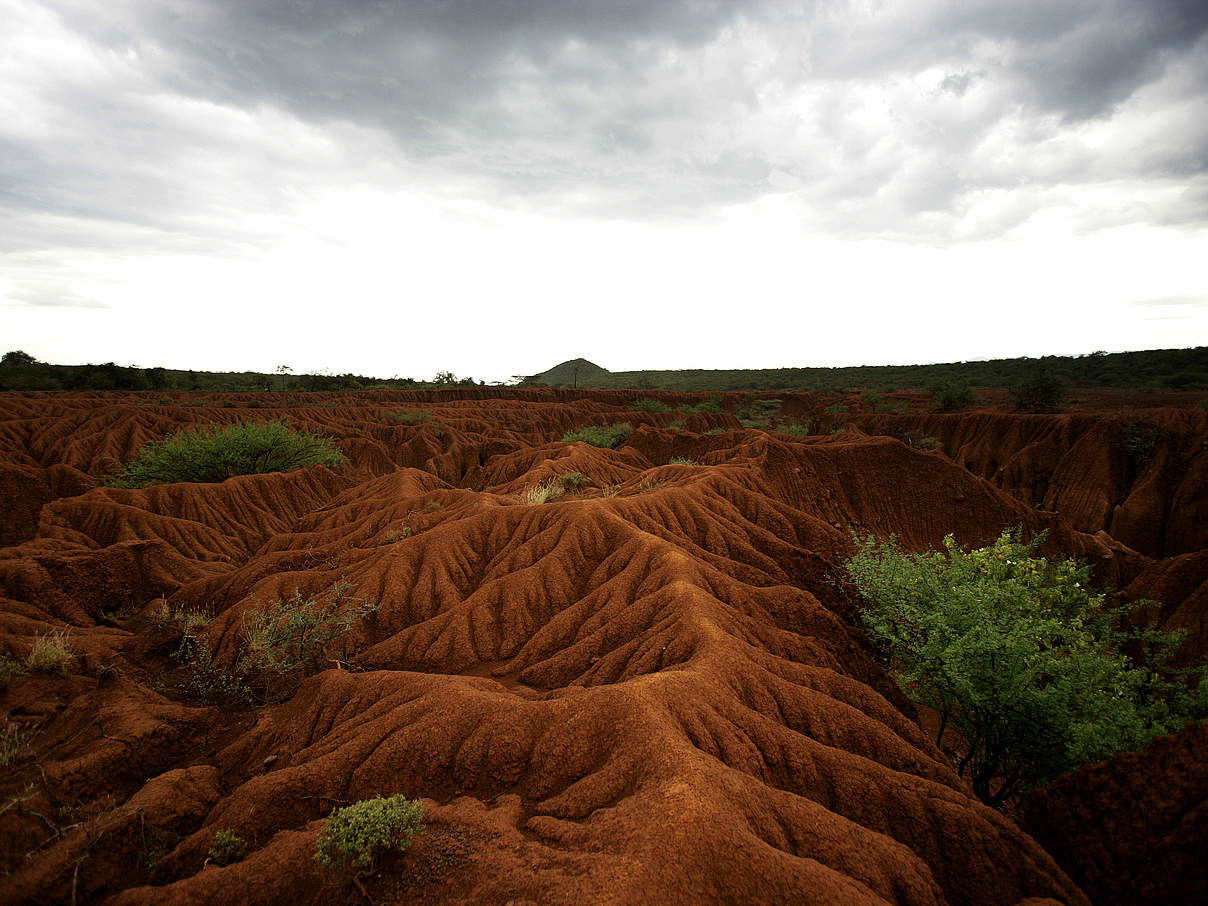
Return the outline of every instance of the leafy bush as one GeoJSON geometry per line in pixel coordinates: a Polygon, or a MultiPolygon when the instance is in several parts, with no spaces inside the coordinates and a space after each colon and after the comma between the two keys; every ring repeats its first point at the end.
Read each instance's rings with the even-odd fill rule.
{"type": "Polygon", "coordinates": [[[902,441],[910,448],[927,451],[942,449],[942,443],[935,437],[926,435],[920,428],[913,428],[906,431],[902,434],[902,441]]]}
{"type": "Polygon", "coordinates": [[[894,542],[862,541],[847,567],[865,602],[861,618],[909,697],[938,711],[941,720],[937,744],[947,747],[946,728],[953,727],[962,739],[952,754],[959,773],[970,777],[974,791],[986,804],[995,805],[1020,797],[1078,765],[1143,747],[1154,736],[1176,730],[1208,708],[1208,679],[1201,668],[1199,687],[1192,692],[1166,664],[1182,634],[1121,629],[1121,620],[1134,607],[1116,607],[1089,587],[1090,569],[1068,559],[1054,562],[1034,554],[1044,535],[1027,544],[1009,529],[989,547],[963,552],[949,535],[942,551],[916,555],[902,552],[894,542]],[[1135,662],[1123,649],[1125,642],[1140,658],[1135,662]]]}
{"type": "Polygon", "coordinates": [[[808,418],[804,421],[789,421],[781,424],[777,430],[782,433],[792,436],[801,437],[812,435],[812,423],[808,418]]]}
{"type": "Polygon", "coordinates": [[[414,425],[431,422],[431,412],[427,410],[399,410],[385,413],[385,418],[390,421],[400,424],[407,425],[414,425]]]}
{"type": "Polygon", "coordinates": [[[412,802],[401,794],[388,798],[378,797],[358,802],[331,812],[316,839],[315,862],[326,868],[349,868],[359,870],[371,870],[381,855],[391,851],[403,852],[409,847],[415,835],[423,831],[423,805],[418,799],[412,802]]]}
{"type": "Polygon", "coordinates": [[[952,379],[935,381],[927,387],[933,398],[933,408],[943,412],[951,412],[960,410],[976,403],[977,399],[966,381],[952,379]]]}
{"type": "Polygon", "coordinates": [[[1117,446],[1120,451],[1135,464],[1139,466],[1150,460],[1163,436],[1162,429],[1154,425],[1138,424],[1130,424],[1124,428],[1117,446]]]}
{"type": "Polygon", "coordinates": [[[216,660],[208,637],[194,626],[184,633],[174,657],[186,669],[178,691],[186,697],[206,704],[233,707],[249,704],[252,700],[252,692],[240,672],[229,670],[216,660]]]}
{"type": "Polygon", "coordinates": [[[570,431],[563,435],[562,441],[567,443],[580,442],[585,442],[594,446],[606,448],[614,448],[620,445],[633,430],[631,423],[619,422],[610,426],[596,425],[570,431]]]}
{"type": "Polygon", "coordinates": [[[350,627],[378,610],[379,604],[353,597],[354,584],[346,580],[338,580],[325,592],[305,596],[297,588],[292,598],[277,599],[251,612],[244,624],[246,649],[239,668],[245,673],[257,672],[283,675],[316,670],[327,659],[341,660],[347,653],[344,639],[350,627]]]}
{"type": "Polygon", "coordinates": [[[1061,408],[1065,398],[1065,385],[1059,378],[1047,371],[1042,371],[1034,374],[1024,381],[1011,388],[1011,398],[1016,408],[1022,411],[1041,413],[1056,412],[1061,408]]]}
{"type": "Polygon", "coordinates": [[[593,483],[592,479],[577,471],[559,474],[557,477],[564,486],[571,488],[587,485],[593,483]]]}
{"type": "Polygon", "coordinates": [[[674,465],[696,466],[700,464],[697,461],[689,457],[675,456],[668,461],[668,464],[674,465]]]}
{"type": "Polygon", "coordinates": [[[69,643],[69,634],[65,631],[49,633],[36,639],[26,660],[26,667],[34,672],[53,673],[66,673],[68,667],[74,658],[74,653],[69,643]]]}
{"type": "Polygon", "coordinates": [[[691,413],[700,412],[722,413],[723,408],[719,397],[713,397],[686,408],[686,411],[691,413]]]}
{"type": "Polygon", "coordinates": [[[7,655],[0,655],[0,692],[3,692],[15,678],[26,675],[27,671],[17,659],[7,655]]]}
{"type": "Polygon", "coordinates": [[[207,853],[209,860],[219,865],[229,865],[242,859],[247,851],[247,842],[232,829],[224,828],[218,830],[207,853]]]}
{"type": "Polygon", "coordinates": [[[643,398],[634,402],[630,407],[631,410],[658,413],[670,411],[671,407],[665,403],[659,400],[651,398],[643,398]]]}
{"type": "Polygon", "coordinates": [[[140,488],[162,483],[185,482],[219,482],[234,476],[292,470],[314,464],[337,466],[343,458],[333,440],[323,435],[295,430],[282,422],[271,421],[256,423],[242,423],[223,428],[211,426],[191,431],[179,431],[161,441],[146,445],[139,450],[135,459],[125,464],[121,471],[103,480],[105,485],[121,488],[140,488]]]}

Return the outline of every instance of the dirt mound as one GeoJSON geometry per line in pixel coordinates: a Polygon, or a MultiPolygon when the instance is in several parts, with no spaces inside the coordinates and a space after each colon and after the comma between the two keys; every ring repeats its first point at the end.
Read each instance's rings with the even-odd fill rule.
{"type": "Polygon", "coordinates": [[[1081,532],[1058,512],[1039,510],[945,456],[860,432],[801,438],[742,428],[731,412],[634,412],[635,392],[475,390],[316,395],[294,409],[261,407],[268,393],[199,406],[142,405],[137,395],[0,396],[0,445],[15,500],[9,547],[0,550],[0,652],[20,660],[46,631],[67,630],[74,655],[62,673],[11,677],[0,701],[23,746],[0,786],[1,903],[347,903],[359,883],[374,902],[582,902],[1087,903],[1084,894],[1030,836],[976,799],[933,745],[858,629],[842,566],[857,533],[896,534],[911,549],[934,547],[949,532],[974,545],[1013,525],[1048,531],[1051,549],[1091,558],[1102,578],[1167,600],[1165,619],[1197,620],[1199,554],[1156,563],[1103,532],[1081,532]],[[321,670],[254,707],[218,696],[204,702],[181,664],[180,614],[204,614],[217,677],[245,654],[247,617],[275,598],[322,593],[339,579],[375,609],[342,640],[355,659],[329,650],[321,670]],[[86,489],[76,476],[103,474],[102,462],[183,426],[289,414],[292,424],[333,435],[350,461],[344,466],[137,490],[86,489]],[[335,806],[394,792],[424,799],[428,830],[410,850],[356,883],[320,870],[312,858],[321,820],[335,806]],[[568,429],[622,421],[635,429],[616,451],[560,440],[568,429]],[[248,843],[247,857],[223,868],[208,857],[217,830],[232,829],[248,843]]]}

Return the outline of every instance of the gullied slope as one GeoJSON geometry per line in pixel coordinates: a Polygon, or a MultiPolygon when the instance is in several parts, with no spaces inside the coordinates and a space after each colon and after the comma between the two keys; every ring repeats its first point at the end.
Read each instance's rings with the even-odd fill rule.
{"type": "MultiPolygon", "coordinates": [[[[730,414],[701,413],[697,431],[668,430],[676,414],[626,412],[615,395],[518,396],[489,402],[353,397],[290,413],[295,423],[332,432],[349,458],[347,466],[130,491],[46,484],[36,526],[0,554],[0,649],[21,658],[39,634],[66,628],[77,655],[65,674],[15,677],[2,694],[6,719],[24,734],[26,749],[0,783],[1,903],[346,903],[355,888],[320,871],[311,857],[321,820],[334,806],[400,792],[424,799],[429,828],[409,852],[360,882],[375,902],[500,903],[1018,903],[1030,897],[1085,904],[1086,897],[1037,843],[1005,817],[980,805],[928,738],[853,624],[853,599],[840,578],[853,531],[897,534],[915,550],[936,545],[948,531],[977,544],[1011,525],[1050,529],[1050,544],[1091,559],[1112,582],[1186,583],[1104,534],[1081,534],[1055,513],[1037,511],[939,454],[914,451],[893,439],[852,434],[799,439],[738,428],[730,414]],[[332,661],[282,700],[254,708],[216,707],[183,695],[173,654],[180,635],[154,617],[164,607],[204,611],[218,661],[229,668],[242,654],[247,613],[278,596],[321,591],[344,579],[379,609],[349,632],[357,663],[332,661]],[[567,428],[624,419],[640,427],[618,451],[558,441],[567,428]],[[246,859],[222,868],[206,858],[217,829],[233,829],[250,844],[246,859]],[[525,490],[572,471],[588,479],[551,502],[527,505],[525,490]],[[395,425],[385,415],[400,408],[428,408],[428,423],[395,425]]],[[[63,397],[40,409],[9,399],[3,445],[13,470],[98,472],[98,464],[201,414],[92,397],[63,397]]],[[[205,415],[228,421],[251,413],[216,408],[205,415]]]]}

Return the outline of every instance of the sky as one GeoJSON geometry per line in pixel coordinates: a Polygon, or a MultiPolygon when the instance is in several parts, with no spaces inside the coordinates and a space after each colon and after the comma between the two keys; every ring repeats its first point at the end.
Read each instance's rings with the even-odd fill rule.
{"type": "Polygon", "coordinates": [[[916,363],[1208,345],[1208,5],[1200,0],[420,0],[0,0],[0,345],[55,363],[101,362],[207,370],[312,371],[426,378],[443,369],[495,382],[581,356],[611,370],[916,363]]]}

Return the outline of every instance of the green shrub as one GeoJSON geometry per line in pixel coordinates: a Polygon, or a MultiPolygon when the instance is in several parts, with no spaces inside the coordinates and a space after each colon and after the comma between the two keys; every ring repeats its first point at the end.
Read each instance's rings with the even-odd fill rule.
{"type": "Polygon", "coordinates": [[[651,398],[643,398],[634,402],[630,407],[631,410],[658,413],[671,411],[671,407],[665,403],[659,400],[651,398]]]}
{"type": "Polygon", "coordinates": [[[691,413],[700,412],[722,413],[723,408],[719,397],[713,397],[686,408],[686,411],[691,413]]]}
{"type": "Polygon", "coordinates": [[[570,431],[563,435],[562,441],[567,443],[580,442],[585,442],[594,446],[606,448],[614,448],[620,445],[633,430],[631,423],[619,422],[610,426],[596,425],[570,431]]]}
{"type": "Polygon", "coordinates": [[[706,436],[719,435],[724,433],[724,429],[720,427],[716,427],[708,430],[704,432],[706,436]]]}
{"type": "Polygon", "coordinates": [[[1047,371],[1042,371],[1034,374],[1024,381],[1013,387],[1010,392],[1012,400],[1017,409],[1023,411],[1041,413],[1057,412],[1061,407],[1065,398],[1065,385],[1059,378],[1047,371]]]}
{"type": "Polygon", "coordinates": [[[564,486],[570,488],[574,488],[594,483],[592,479],[577,471],[559,474],[557,477],[564,486]]]}
{"type": "Polygon", "coordinates": [[[669,465],[675,465],[696,466],[700,464],[697,461],[691,458],[679,456],[671,458],[668,462],[669,465]]]}
{"type": "Polygon", "coordinates": [[[228,865],[241,860],[247,852],[247,842],[232,829],[224,828],[218,830],[208,851],[209,860],[219,865],[228,865]]]}
{"type": "Polygon", "coordinates": [[[904,432],[901,439],[908,446],[914,449],[928,451],[942,449],[942,443],[935,437],[926,435],[921,429],[913,428],[904,432]]]}
{"type": "Polygon", "coordinates": [[[347,653],[345,636],[352,626],[378,610],[379,604],[353,597],[354,584],[346,580],[338,580],[325,592],[307,595],[296,589],[292,598],[279,598],[251,612],[244,622],[245,651],[240,666],[242,671],[285,675],[300,671],[306,673],[316,670],[326,661],[342,659],[347,653]]]}
{"type": "Polygon", "coordinates": [[[969,776],[975,793],[989,805],[1019,798],[1076,766],[1142,748],[1153,736],[1177,730],[1196,715],[1208,712],[1208,677],[1202,668],[1194,692],[1166,665],[1182,634],[1122,630],[1121,619],[1138,606],[1116,607],[1089,586],[1090,570],[1070,559],[1052,562],[1034,554],[1044,535],[1025,545],[1009,529],[989,547],[962,552],[949,535],[942,551],[916,555],[870,538],[860,543],[847,568],[866,603],[860,615],[874,642],[884,653],[905,694],[941,715],[937,745],[950,746],[944,732],[950,725],[962,739],[950,753],[960,774],[969,776]],[[1138,661],[1124,653],[1125,642],[1138,661]]]}
{"type": "Polygon", "coordinates": [[[672,422],[667,425],[668,428],[672,430],[681,430],[685,429],[686,425],[686,421],[681,419],[672,422]]]}
{"type": "Polygon", "coordinates": [[[812,435],[812,422],[808,419],[802,421],[793,420],[781,424],[777,430],[782,433],[792,436],[801,437],[812,435]]]}
{"type": "Polygon", "coordinates": [[[1140,424],[1131,424],[1124,427],[1117,445],[1118,450],[1136,465],[1140,466],[1149,461],[1152,457],[1163,436],[1162,429],[1154,425],[1140,424]]]}
{"type": "Polygon", "coordinates": [[[385,413],[385,419],[398,424],[409,425],[416,425],[431,422],[431,413],[427,410],[399,410],[385,413]]]}
{"type": "Polygon", "coordinates": [[[865,406],[870,409],[876,411],[881,409],[884,404],[884,399],[879,393],[873,390],[866,390],[861,395],[861,399],[865,406]]]}
{"type": "Polygon", "coordinates": [[[316,839],[315,861],[325,868],[348,868],[364,871],[372,869],[381,855],[391,851],[403,852],[409,847],[415,835],[423,831],[423,807],[418,799],[412,802],[401,794],[388,798],[378,797],[358,802],[331,812],[316,839]]]}
{"type": "Polygon", "coordinates": [[[951,412],[960,410],[976,403],[976,398],[967,381],[954,380],[940,380],[929,384],[927,388],[932,395],[934,409],[944,412],[951,412]]]}
{"type": "Polygon", "coordinates": [[[0,693],[7,689],[11,682],[18,677],[26,675],[27,671],[18,660],[8,655],[0,655],[0,693]]]}
{"type": "Polygon", "coordinates": [[[213,652],[208,636],[195,627],[185,632],[173,657],[186,669],[178,687],[179,694],[212,706],[237,707],[252,703],[252,692],[240,672],[229,670],[214,658],[213,652]]]}
{"type": "Polygon", "coordinates": [[[121,488],[140,488],[163,483],[186,482],[218,482],[240,475],[287,471],[315,464],[337,466],[343,458],[333,440],[323,435],[295,430],[282,422],[270,421],[257,423],[243,423],[223,428],[211,426],[191,431],[179,431],[161,441],[143,446],[134,459],[124,465],[121,471],[103,480],[104,485],[121,488]]]}

